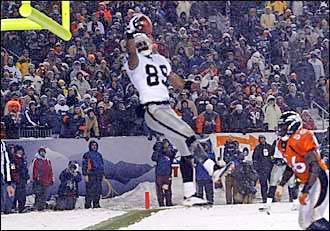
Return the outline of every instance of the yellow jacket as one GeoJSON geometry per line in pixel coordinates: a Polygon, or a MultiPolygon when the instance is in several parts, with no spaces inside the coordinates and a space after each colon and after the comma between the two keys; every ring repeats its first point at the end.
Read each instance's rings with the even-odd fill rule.
{"type": "Polygon", "coordinates": [[[99,137],[100,136],[98,123],[97,118],[95,115],[93,118],[90,118],[87,114],[85,117],[85,123],[86,129],[84,131],[84,137],[90,137],[90,133],[93,128],[94,132],[94,133],[96,137],[99,137]]]}
{"type": "Polygon", "coordinates": [[[272,14],[266,15],[268,14],[262,14],[260,19],[260,23],[263,28],[266,29],[270,30],[274,27],[274,23],[276,19],[274,14],[270,13],[272,14]]]}
{"type": "Polygon", "coordinates": [[[287,5],[286,1],[268,1],[266,5],[266,6],[270,6],[271,7],[273,11],[278,12],[283,14],[288,7],[288,3],[287,5]]]}
{"type": "Polygon", "coordinates": [[[29,73],[28,70],[30,62],[26,62],[22,63],[17,62],[16,64],[17,70],[18,68],[21,73],[22,77],[23,77],[29,73]]]}

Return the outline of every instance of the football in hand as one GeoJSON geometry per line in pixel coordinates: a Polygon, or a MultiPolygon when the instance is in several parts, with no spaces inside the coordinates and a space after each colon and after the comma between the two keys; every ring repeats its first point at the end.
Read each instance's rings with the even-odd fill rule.
{"type": "Polygon", "coordinates": [[[138,25],[139,23],[139,32],[144,33],[148,35],[151,35],[152,33],[152,28],[153,30],[152,23],[149,17],[143,14],[141,14],[138,20],[139,21],[138,25]]]}

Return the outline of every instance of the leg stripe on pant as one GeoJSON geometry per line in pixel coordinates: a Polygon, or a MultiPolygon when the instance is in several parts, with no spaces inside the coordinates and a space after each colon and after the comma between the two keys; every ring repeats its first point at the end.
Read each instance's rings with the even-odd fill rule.
{"type": "Polygon", "coordinates": [[[318,200],[317,203],[314,208],[316,208],[322,204],[322,203],[325,199],[328,192],[327,192],[329,181],[328,183],[328,179],[327,175],[324,170],[321,170],[319,177],[321,188],[320,195],[318,200]]]}
{"type": "Polygon", "coordinates": [[[150,117],[161,125],[175,133],[181,136],[182,136],[187,139],[188,138],[187,136],[183,134],[168,126],[154,117],[150,112],[147,106],[147,110],[146,110],[149,115],[150,115],[150,117]]]}

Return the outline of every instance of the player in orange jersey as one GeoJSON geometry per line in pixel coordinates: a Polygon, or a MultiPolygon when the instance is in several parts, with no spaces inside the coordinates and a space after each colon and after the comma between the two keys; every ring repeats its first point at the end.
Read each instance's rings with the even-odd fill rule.
{"type": "Polygon", "coordinates": [[[324,218],[324,214],[329,205],[329,172],[325,164],[321,159],[318,142],[313,132],[302,128],[303,123],[299,114],[295,112],[289,111],[282,114],[279,120],[278,127],[278,134],[281,140],[278,145],[278,147],[284,155],[288,165],[284,173],[281,181],[276,191],[275,195],[279,198],[282,194],[284,185],[286,184],[293,174],[298,178],[303,186],[299,196],[300,207],[299,208],[299,224],[302,229],[307,230],[330,230],[330,223],[324,218]]]}

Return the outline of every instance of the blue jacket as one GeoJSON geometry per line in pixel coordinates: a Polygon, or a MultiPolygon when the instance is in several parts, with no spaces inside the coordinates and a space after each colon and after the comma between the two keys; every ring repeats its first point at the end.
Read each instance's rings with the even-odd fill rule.
{"type": "Polygon", "coordinates": [[[95,142],[97,141],[91,141],[89,144],[89,152],[87,152],[83,155],[82,168],[82,172],[84,176],[88,175],[89,176],[103,176],[104,174],[104,164],[102,155],[97,151],[93,151],[91,148],[91,144],[94,143],[98,144],[95,142]]]}
{"type": "MultiPolygon", "coordinates": [[[[212,180],[212,176],[210,176],[208,172],[206,170],[201,163],[197,163],[196,168],[196,181],[205,180],[212,180]]],[[[208,153],[208,157],[214,161],[215,161],[215,153],[211,151],[209,152],[208,153]]]]}
{"type": "Polygon", "coordinates": [[[167,176],[171,177],[172,173],[172,168],[171,166],[172,164],[176,153],[172,146],[170,144],[167,151],[165,151],[160,147],[161,143],[162,142],[157,142],[154,147],[154,151],[151,159],[157,163],[156,166],[155,172],[156,176],[167,176]]]}

